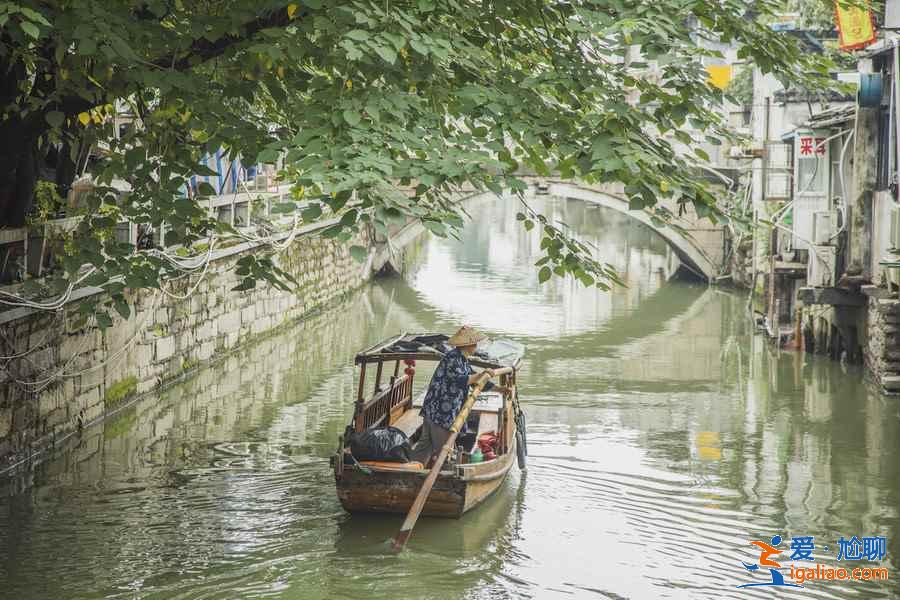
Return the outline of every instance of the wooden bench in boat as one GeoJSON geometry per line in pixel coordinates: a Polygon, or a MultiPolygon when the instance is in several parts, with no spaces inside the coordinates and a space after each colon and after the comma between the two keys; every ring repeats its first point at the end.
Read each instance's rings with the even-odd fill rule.
{"type": "Polygon", "coordinates": [[[419,429],[423,422],[423,417],[419,415],[420,409],[417,407],[412,407],[404,412],[396,421],[391,423],[392,426],[404,432],[408,437],[412,437],[415,432],[419,429]]]}

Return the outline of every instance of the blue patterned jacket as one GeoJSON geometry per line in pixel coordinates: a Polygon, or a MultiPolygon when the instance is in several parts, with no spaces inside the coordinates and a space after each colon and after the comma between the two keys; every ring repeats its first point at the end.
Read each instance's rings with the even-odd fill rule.
{"type": "MultiPolygon", "coordinates": [[[[468,377],[476,372],[463,354],[457,347],[443,356],[437,367],[428,388],[420,414],[431,422],[444,428],[449,429],[460,410],[468,394],[469,387],[468,377]]],[[[494,387],[493,383],[488,381],[483,389],[486,391],[494,387]]]]}

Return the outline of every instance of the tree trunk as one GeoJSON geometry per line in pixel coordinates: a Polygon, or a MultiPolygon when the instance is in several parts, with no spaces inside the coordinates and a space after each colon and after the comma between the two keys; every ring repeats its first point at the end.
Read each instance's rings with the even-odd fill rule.
{"type": "Polygon", "coordinates": [[[0,125],[0,139],[16,140],[16,143],[0,148],[0,227],[22,227],[32,207],[34,191],[36,182],[43,177],[56,183],[60,195],[65,198],[77,173],[77,168],[70,156],[70,142],[66,141],[58,149],[46,144],[40,144],[40,137],[45,131],[42,115],[33,115],[26,121],[11,119],[0,125]],[[47,158],[51,154],[56,156],[48,165],[47,158]]]}
{"type": "MultiPolygon", "coordinates": [[[[22,226],[30,206],[38,173],[35,157],[38,151],[38,135],[36,127],[34,135],[29,135],[29,121],[35,123],[35,114],[25,118],[19,112],[18,100],[22,82],[29,76],[22,60],[10,63],[7,56],[0,58],[0,106],[4,107],[5,116],[0,122],[0,169],[0,227],[15,227],[22,226]]],[[[0,44],[12,44],[8,36],[0,35],[0,44]]]]}
{"type": "MultiPolygon", "coordinates": [[[[62,198],[66,198],[69,191],[75,178],[78,174],[78,165],[72,160],[71,156],[73,144],[67,138],[57,150],[54,150],[55,158],[52,165],[55,169],[54,181],[57,186],[57,190],[62,198]]],[[[79,156],[81,143],[75,147],[79,149],[79,156]]],[[[74,136],[77,132],[69,132],[74,136]]]]}
{"type": "Polygon", "coordinates": [[[0,150],[0,227],[22,227],[25,223],[25,219],[31,209],[34,191],[40,170],[41,154],[39,148],[37,135],[18,119],[11,119],[0,127],[0,139],[15,140],[12,144],[0,150]]]}

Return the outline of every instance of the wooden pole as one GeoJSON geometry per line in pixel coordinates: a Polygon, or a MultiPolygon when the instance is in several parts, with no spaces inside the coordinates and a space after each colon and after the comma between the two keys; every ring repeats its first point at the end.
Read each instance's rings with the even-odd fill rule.
{"type": "MultiPolygon", "coordinates": [[[[393,550],[398,551],[403,549],[423,509],[431,490],[446,459],[454,445],[459,431],[466,420],[471,409],[488,378],[487,373],[483,372],[477,381],[475,387],[469,394],[459,413],[450,428],[450,435],[441,450],[436,460],[424,482],[399,532],[393,541],[393,550]]],[[[514,370],[510,367],[493,370],[495,375],[504,375],[514,370]]]]}
{"type": "Polygon", "coordinates": [[[357,403],[362,404],[364,396],[364,388],[366,369],[367,364],[363,363],[361,366],[359,383],[358,388],[358,392],[357,403]]]}
{"type": "Polygon", "coordinates": [[[365,375],[366,371],[366,363],[361,363],[360,377],[358,387],[358,394],[356,403],[355,426],[357,432],[362,431],[366,428],[363,422],[362,406],[363,407],[365,375]]]}
{"type": "Polygon", "coordinates": [[[382,374],[383,366],[383,361],[379,361],[377,367],[375,382],[374,389],[374,393],[378,393],[381,383],[382,374]]]}

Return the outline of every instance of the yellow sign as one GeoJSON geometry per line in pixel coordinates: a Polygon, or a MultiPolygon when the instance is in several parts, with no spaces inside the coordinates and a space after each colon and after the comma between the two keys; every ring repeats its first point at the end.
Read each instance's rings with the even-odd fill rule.
{"type": "Polygon", "coordinates": [[[706,67],[708,74],[708,82],[712,85],[723,90],[727,88],[732,78],[732,69],[731,65],[710,65],[706,67]]]}
{"type": "Polygon", "coordinates": [[[837,0],[835,5],[836,21],[840,39],[840,48],[844,50],[850,50],[862,48],[875,42],[876,34],[870,9],[867,2],[865,8],[842,3],[846,0],[837,0]]]}

